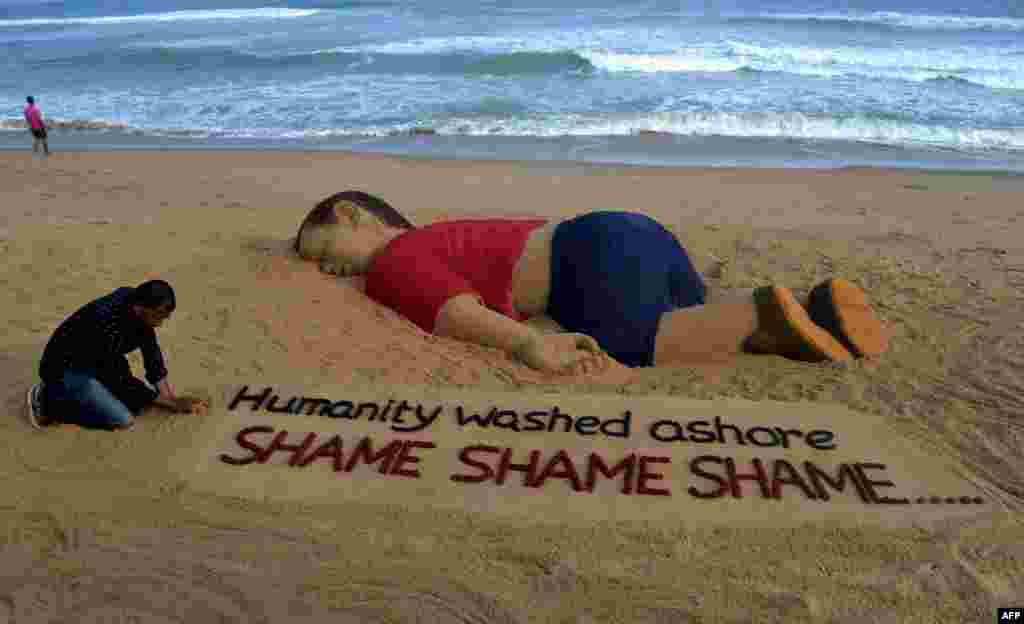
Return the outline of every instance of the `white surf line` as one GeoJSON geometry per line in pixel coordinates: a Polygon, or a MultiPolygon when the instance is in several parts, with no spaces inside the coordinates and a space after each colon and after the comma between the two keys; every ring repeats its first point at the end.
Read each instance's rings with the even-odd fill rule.
{"type": "Polygon", "coordinates": [[[397,138],[401,137],[406,135],[396,135],[394,136],[372,136],[355,141],[347,144],[349,147],[372,144],[379,143],[388,139],[397,138]]]}
{"type": "Polygon", "coordinates": [[[606,139],[599,139],[571,148],[568,152],[569,159],[577,159],[577,153],[594,148],[608,147],[611,143],[611,139],[604,138],[606,139]]]}

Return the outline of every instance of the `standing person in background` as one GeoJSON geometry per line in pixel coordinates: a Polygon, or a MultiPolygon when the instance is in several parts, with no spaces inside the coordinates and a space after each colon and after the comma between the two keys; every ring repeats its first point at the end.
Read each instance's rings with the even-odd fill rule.
{"type": "Polygon", "coordinates": [[[30,131],[33,137],[33,152],[38,153],[40,143],[42,144],[44,155],[48,157],[49,153],[47,138],[47,130],[40,110],[35,104],[34,98],[31,96],[26,97],[27,104],[24,110],[24,116],[29,125],[30,131]]]}

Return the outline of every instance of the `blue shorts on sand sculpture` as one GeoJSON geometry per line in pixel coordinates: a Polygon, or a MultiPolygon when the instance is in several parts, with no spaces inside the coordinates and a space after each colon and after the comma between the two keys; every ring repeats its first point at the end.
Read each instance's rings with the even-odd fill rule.
{"type": "Polygon", "coordinates": [[[674,235],[655,220],[640,214],[621,212],[594,212],[560,223],[554,232],[552,245],[551,290],[547,314],[567,331],[584,333],[593,337],[607,353],[623,364],[633,367],[652,366],[659,319],[666,311],[705,303],[706,287],[687,254],[674,235]]]}

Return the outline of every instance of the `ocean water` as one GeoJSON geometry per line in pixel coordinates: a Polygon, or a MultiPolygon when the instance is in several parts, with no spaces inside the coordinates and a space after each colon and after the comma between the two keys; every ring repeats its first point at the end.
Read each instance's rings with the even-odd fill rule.
{"type": "Polygon", "coordinates": [[[73,145],[331,147],[413,153],[441,149],[468,156],[569,158],[653,162],[683,158],[688,162],[771,161],[770,154],[791,159],[889,164],[948,162],[1024,170],[1024,0],[954,3],[950,0],[852,0],[848,2],[716,0],[559,0],[294,0],[283,4],[257,0],[132,0],[125,2],[0,0],[0,124],[6,144],[25,143],[19,115],[26,95],[33,94],[50,120],[88,122],[95,128],[67,133],[73,145]],[[438,135],[407,138],[415,128],[430,128],[438,135]]]}

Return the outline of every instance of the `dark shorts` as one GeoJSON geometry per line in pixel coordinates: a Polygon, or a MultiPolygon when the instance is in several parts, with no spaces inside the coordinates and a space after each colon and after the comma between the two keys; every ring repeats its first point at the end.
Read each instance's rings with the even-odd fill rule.
{"type": "Polygon", "coordinates": [[[47,139],[47,132],[45,128],[41,128],[37,129],[32,127],[31,132],[34,138],[39,139],[47,139]]]}
{"type": "Polygon", "coordinates": [[[659,319],[666,311],[705,303],[706,287],[687,254],[673,234],[656,221],[643,215],[621,212],[594,212],[563,222],[556,227],[552,243],[551,288],[547,314],[568,331],[584,333],[593,337],[607,353],[623,364],[633,367],[652,365],[659,319]]]}

